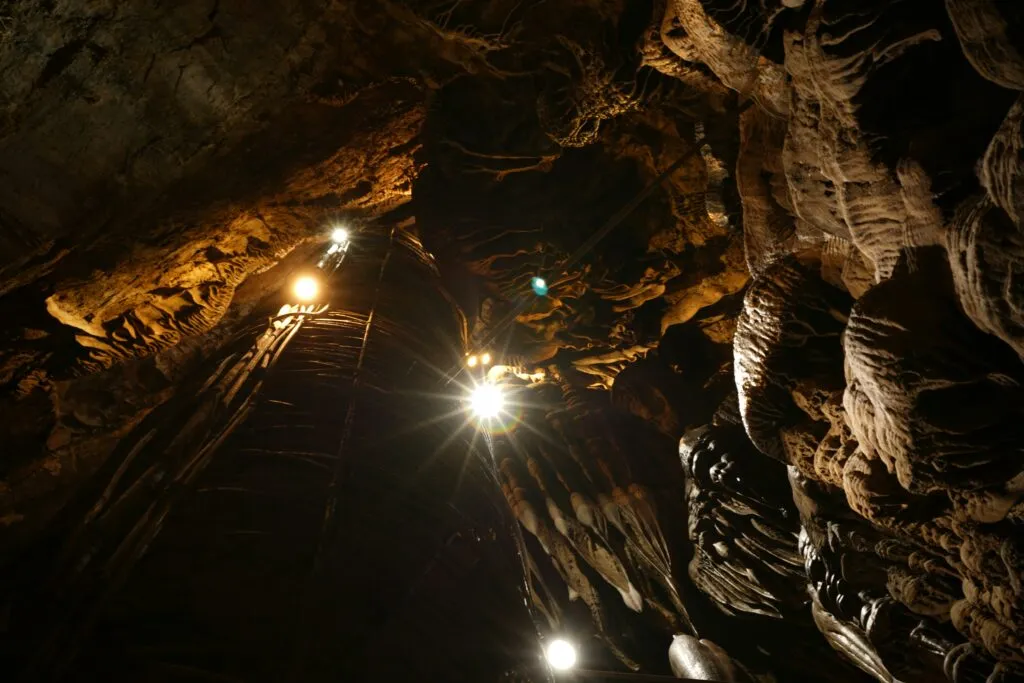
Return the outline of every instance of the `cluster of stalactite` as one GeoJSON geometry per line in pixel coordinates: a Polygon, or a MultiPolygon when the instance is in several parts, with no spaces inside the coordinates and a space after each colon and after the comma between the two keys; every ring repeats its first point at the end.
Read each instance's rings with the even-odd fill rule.
{"type": "MultiPolygon", "coordinates": [[[[462,302],[473,322],[473,338],[481,342],[501,327],[500,342],[511,349],[510,365],[568,362],[595,387],[611,388],[619,372],[648,355],[669,326],[696,318],[714,326],[719,342],[731,336],[726,313],[738,304],[738,293],[748,280],[737,222],[739,207],[732,170],[735,148],[726,137],[727,124],[704,125],[674,105],[672,96],[653,87],[640,98],[643,108],[617,114],[601,127],[601,143],[581,147],[555,145],[533,110],[522,111],[523,85],[490,78],[456,83],[442,92],[426,123],[423,158],[429,162],[414,185],[414,196],[427,243],[445,264],[482,286],[462,302]],[[524,120],[512,136],[505,124],[485,114],[497,106],[524,120]],[[537,275],[546,279],[547,296],[536,296],[529,285],[537,275]],[[479,112],[472,127],[455,122],[468,111],[479,112]],[[661,174],[675,164],[675,172],[655,183],[661,174]],[[599,232],[608,236],[591,243],[599,232]]],[[[646,74],[656,84],[673,83],[658,75],[646,74]]]]}
{"type": "MultiPolygon", "coordinates": [[[[811,609],[800,506],[794,503],[787,466],[757,451],[745,430],[734,390],[714,414],[698,412],[660,422],[630,410],[605,392],[572,387],[564,378],[530,385],[512,395],[520,410],[518,427],[509,434],[495,435],[488,448],[500,472],[504,494],[523,531],[528,559],[528,583],[534,607],[551,634],[590,633],[622,664],[633,669],[664,670],[669,634],[694,634],[710,643],[726,643],[737,676],[777,676],[796,681],[819,680],[810,666],[828,664],[832,681],[860,681],[856,667],[837,658],[811,609]],[[681,469],[664,456],[672,433],[704,421],[711,423],[689,430],[680,447],[681,469]]],[[[648,396],[638,396],[628,407],[652,406],[648,396]]]]}
{"type": "Polygon", "coordinates": [[[507,502],[527,535],[532,600],[554,634],[581,626],[565,618],[568,602],[578,600],[586,606],[599,637],[622,663],[635,670],[651,658],[651,645],[656,652],[654,661],[664,666],[665,652],[660,642],[645,642],[646,631],[630,631],[628,613],[651,612],[665,630],[689,632],[693,629],[676,579],[678,558],[670,546],[677,530],[665,522],[680,518],[678,490],[682,478],[658,456],[671,440],[633,416],[608,406],[585,390],[561,390],[552,382],[522,389],[516,399],[522,405],[521,426],[509,435],[494,438],[491,447],[507,502]]]}
{"type": "MultiPolygon", "coordinates": [[[[721,644],[754,675],[839,680],[994,682],[1024,679],[1024,465],[1024,182],[1024,3],[1004,1],[682,0],[623,2],[355,0],[282,5],[253,20],[234,7],[128,5],[111,17],[84,6],[19,3],[0,17],[0,59],[9,107],[0,145],[1,312],[17,324],[0,332],[0,388],[9,457],[0,462],[0,524],[47,521],[32,503],[51,494],[62,472],[71,491],[98,461],[108,463],[54,526],[61,550],[21,564],[10,621],[39,637],[28,675],[58,677],[84,661],[99,678],[120,666],[104,652],[116,642],[132,652],[135,679],[217,670],[257,681],[359,675],[361,666],[421,666],[421,679],[453,677],[440,663],[467,662],[473,632],[426,626],[462,618],[461,607],[517,598],[508,580],[487,581],[471,567],[497,568],[505,554],[481,548],[504,522],[484,491],[497,484],[523,532],[520,548],[532,606],[551,631],[579,627],[578,604],[606,647],[628,668],[663,666],[668,635],[691,632],[721,644]],[[520,428],[493,438],[491,451],[465,465],[479,519],[456,514],[446,498],[463,462],[441,447],[437,476],[424,476],[448,427],[400,430],[430,420],[437,376],[492,333],[528,297],[492,353],[545,383],[521,388],[520,428]],[[265,326],[236,290],[324,231],[331,211],[381,212],[412,196],[416,222],[441,268],[408,233],[368,235],[330,310],[289,309],[265,326]],[[654,178],[681,158],[679,170],[599,243],[577,252],[654,178]],[[316,659],[342,640],[365,659],[339,662],[316,659]],[[394,658],[384,632],[418,643],[417,656],[394,658]],[[438,283],[443,278],[472,322],[468,332],[438,283]],[[179,377],[187,346],[210,363],[179,377]],[[396,587],[378,611],[368,581],[396,587]],[[530,292],[534,275],[548,279],[548,297],[530,292]],[[174,577],[194,577],[153,603],[174,577]],[[354,480],[367,486],[358,497],[339,495],[354,480]]],[[[534,648],[489,612],[498,639],[518,653],[534,648]]],[[[461,674],[470,679],[491,666],[475,660],[461,674]]]]}

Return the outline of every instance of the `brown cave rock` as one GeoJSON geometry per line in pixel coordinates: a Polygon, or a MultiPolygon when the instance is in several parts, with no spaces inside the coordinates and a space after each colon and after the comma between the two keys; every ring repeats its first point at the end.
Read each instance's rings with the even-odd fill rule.
{"type": "Polygon", "coordinates": [[[761,682],[1008,683],[1024,680],[1024,3],[1008,0],[288,0],[13,0],[0,4],[0,563],[0,668],[12,682],[458,680],[533,683],[550,680],[543,647],[557,636],[576,642],[581,668],[629,675],[718,670],[761,682]]]}

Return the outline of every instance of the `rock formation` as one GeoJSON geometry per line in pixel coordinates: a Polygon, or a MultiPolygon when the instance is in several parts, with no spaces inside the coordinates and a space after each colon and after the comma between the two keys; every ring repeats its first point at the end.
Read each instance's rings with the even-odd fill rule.
{"type": "Polygon", "coordinates": [[[0,9],[0,341],[0,623],[14,680],[269,680],[405,679],[543,680],[540,641],[571,633],[588,667],[667,672],[706,665],[739,680],[993,683],[1024,680],[1024,131],[1024,6],[1008,0],[862,0],[287,0],[262,7],[227,0],[51,2],[12,1],[0,9]],[[502,420],[483,427],[464,417],[461,393],[486,380],[510,392],[502,420]],[[312,271],[324,276],[323,300],[301,305],[288,297],[292,278],[312,271]],[[330,227],[343,222],[352,234],[344,260],[329,247],[330,227]]]}

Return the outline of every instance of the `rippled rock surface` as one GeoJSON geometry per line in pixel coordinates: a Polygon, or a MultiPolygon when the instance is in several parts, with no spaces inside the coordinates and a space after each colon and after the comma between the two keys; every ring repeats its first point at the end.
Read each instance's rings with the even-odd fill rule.
{"type": "MultiPolygon", "coordinates": [[[[204,661],[210,677],[302,679],[284,643],[291,594],[241,604],[270,611],[248,624],[242,609],[216,610],[232,589],[260,591],[259,570],[283,576],[321,518],[302,507],[348,473],[317,455],[355,422],[341,415],[338,377],[361,367],[385,434],[364,428],[359,448],[401,442],[394,464],[409,480],[352,503],[350,534],[333,549],[355,581],[310,611],[337,618],[336,632],[383,651],[390,623],[421,644],[422,670],[402,670],[409,677],[535,680],[540,642],[572,632],[588,667],[669,673],[668,644],[681,641],[722,672],[765,680],[990,683],[1024,680],[1024,363],[1024,4],[1007,0],[642,0],[286,0],[258,10],[230,1],[14,2],[0,8],[0,559],[0,627],[48,635],[28,649],[66,667],[79,643],[133,642],[136,658],[169,680],[188,681],[196,671],[153,662],[162,646],[204,661]],[[319,259],[337,222],[350,226],[354,267],[331,312],[279,355],[290,279],[319,259]],[[280,444],[294,466],[246,479],[264,458],[205,432],[243,394],[229,380],[240,362],[251,379],[272,373],[281,402],[242,420],[256,451],[280,444]],[[506,607],[475,632],[472,671],[459,669],[439,634],[475,604],[506,607]],[[175,548],[198,548],[233,514],[239,534],[267,553],[248,563],[211,540],[207,574],[181,565],[175,548]],[[508,386],[508,422],[487,430],[464,413],[463,393],[484,380],[508,386]],[[113,567],[120,608],[78,602],[65,633],[60,609],[30,608],[103,582],[113,567]],[[219,635],[207,656],[173,623],[146,634],[123,626],[170,613],[219,635]],[[379,240],[397,225],[408,253],[400,284],[381,278],[379,240]],[[378,321],[387,358],[354,353],[360,319],[378,321]],[[254,480],[303,495],[228,500],[254,480]],[[368,575],[396,587],[376,611],[361,583],[368,575]],[[209,458],[212,473],[200,494],[186,464],[209,458]],[[448,511],[437,526],[413,502],[426,499],[448,511]],[[261,439],[263,411],[290,417],[261,439]],[[270,530],[279,516],[296,522],[276,545],[270,530]],[[191,603],[164,585],[206,596],[191,603]],[[218,504],[177,507],[207,495],[218,504]]],[[[327,646],[310,680],[357,665],[327,646]]],[[[109,679],[138,679],[108,658],[109,679]]],[[[368,464],[361,481],[385,489],[368,464]]]]}

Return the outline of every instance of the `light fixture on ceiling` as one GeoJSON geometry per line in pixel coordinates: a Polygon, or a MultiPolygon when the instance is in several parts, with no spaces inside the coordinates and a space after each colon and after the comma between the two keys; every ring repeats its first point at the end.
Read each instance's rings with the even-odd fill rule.
{"type": "Polygon", "coordinates": [[[499,385],[488,382],[479,385],[472,390],[469,397],[469,406],[473,414],[478,418],[485,420],[496,419],[501,413],[505,404],[504,392],[499,385]]]}
{"type": "Polygon", "coordinates": [[[567,671],[573,668],[577,661],[577,651],[575,646],[567,640],[561,639],[555,639],[550,642],[545,650],[545,656],[547,661],[553,669],[560,671],[567,671]]]}
{"type": "Polygon", "coordinates": [[[335,243],[341,245],[347,243],[350,237],[348,229],[342,226],[337,226],[332,229],[331,236],[331,240],[335,243]]]}
{"type": "Polygon", "coordinates": [[[318,296],[320,292],[320,284],[316,278],[312,276],[307,275],[298,277],[292,285],[292,293],[300,302],[307,303],[314,301],[318,296]]]}

